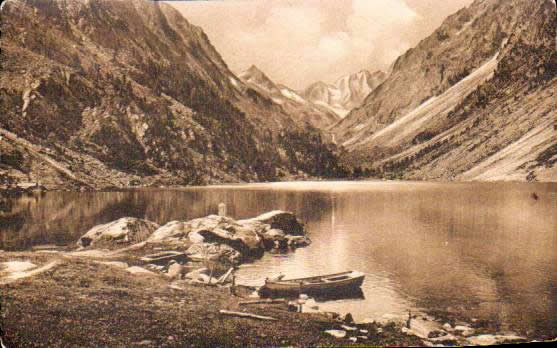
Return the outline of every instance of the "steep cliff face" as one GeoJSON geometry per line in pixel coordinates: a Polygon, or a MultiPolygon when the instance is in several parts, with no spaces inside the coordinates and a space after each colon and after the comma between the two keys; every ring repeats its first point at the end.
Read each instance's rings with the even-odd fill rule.
{"type": "Polygon", "coordinates": [[[311,85],[307,88],[301,94],[307,99],[318,105],[326,107],[333,111],[341,117],[345,117],[353,108],[360,106],[369,93],[382,83],[387,77],[386,73],[379,71],[372,73],[366,70],[357,73],[345,76],[341,78],[333,85],[329,85],[323,82],[317,82],[311,85]]]}
{"type": "Polygon", "coordinates": [[[389,78],[365,100],[361,107],[355,110],[336,127],[336,134],[345,141],[368,136],[403,116],[434,96],[440,95],[456,83],[489,60],[500,51],[503,44],[513,30],[518,21],[524,4],[520,7],[515,1],[484,0],[475,2],[470,6],[447,18],[441,26],[430,36],[421,41],[416,47],[409,50],[396,60],[389,78]],[[354,127],[363,127],[355,132],[354,127]]]}
{"type": "Polygon", "coordinates": [[[257,67],[253,66],[238,76],[250,87],[269,98],[275,103],[281,106],[285,113],[292,116],[299,125],[306,123],[309,126],[324,130],[336,123],[340,119],[337,114],[325,107],[317,105],[303,97],[295,91],[286,86],[276,84],[260,70],[257,67]]]}
{"type": "Polygon", "coordinates": [[[555,153],[557,115],[554,111],[556,107],[556,16],[555,3],[551,0],[524,1],[478,0],[469,7],[448,18],[436,32],[397,60],[389,78],[368,96],[362,107],[356,109],[333,130],[351,152],[350,161],[366,164],[374,174],[392,177],[419,179],[472,180],[556,180],[555,153]]]}
{"type": "MultiPolygon", "coordinates": [[[[17,171],[29,180],[55,184],[67,180],[96,187],[103,178],[114,186],[138,182],[148,184],[176,184],[268,180],[300,171],[289,156],[293,152],[298,154],[297,160],[305,164],[306,155],[327,146],[322,143],[301,142],[293,145],[285,141],[279,142],[278,133],[315,133],[314,129],[287,114],[280,106],[246,85],[230,71],[201,29],[192,25],[170,6],[143,0],[57,0],[53,1],[18,0],[6,2],[2,10],[2,74],[0,78],[0,129],[5,133],[0,141],[13,147],[32,163],[27,172],[17,171]],[[52,172],[58,173],[62,177],[55,179],[52,172]]],[[[2,161],[4,168],[13,168],[2,161]]]]}

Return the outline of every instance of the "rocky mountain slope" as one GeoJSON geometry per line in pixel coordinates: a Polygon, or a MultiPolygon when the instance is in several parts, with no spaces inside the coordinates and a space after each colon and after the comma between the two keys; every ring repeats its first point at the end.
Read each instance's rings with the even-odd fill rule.
{"type": "Polygon", "coordinates": [[[371,73],[365,69],[360,72],[342,77],[332,85],[327,84],[323,82],[317,82],[311,85],[302,92],[301,95],[314,103],[328,108],[333,111],[341,117],[345,117],[350,111],[356,107],[360,106],[369,93],[382,83],[387,77],[386,73],[379,71],[371,73]]]}
{"type": "Polygon", "coordinates": [[[55,0],[46,2],[37,0],[12,0],[2,5],[2,73],[0,77],[0,161],[1,185],[14,181],[31,181],[54,187],[70,183],[97,188],[138,184],[157,185],[273,180],[289,175],[337,175],[339,170],[334,147],[323,142],[320,133],[298,117],[288,115],[281,106],[244,83],[232,73],[201,29],[192,25],[178,12],[169,6],[144,0],[55,0]]]}
{"type": "Polygon", "coordinates": [[[557,126],[557,98],[556,10],[554,0],[541,0],[531,1],[477,0],[470,6],[449,17],[432,35],[397,59],[389,78],[368,96],[361,107],[355,109],[332,130],[351,153],[348,160],[354,163],[362,163],[373,175],[413,179],[474,180],[557,180],[556,160],[557,126]]]}
{"type": "Polygon", "coordinates": [[[324,106],[320,106],[302,97],[298,93],[286,86],[276,84],[260,70],[256,66],[252,66],[247,70],[240,74],[239,76],[247,85],[256,90],[261,94],[267,96],[275,103],[281,106],[286,114],[291,115],[297,118],[297,122],[301,123],[306,122],[313,127],[320,129],[326,129],[340,120],[339,116],[335,113],[324,106]]]}

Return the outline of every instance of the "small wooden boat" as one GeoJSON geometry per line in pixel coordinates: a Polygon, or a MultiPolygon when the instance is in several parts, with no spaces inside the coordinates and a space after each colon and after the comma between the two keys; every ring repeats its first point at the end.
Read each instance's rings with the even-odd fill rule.
{"type": "Polygon", "coordinates": [[[307,294],[312,293],[343,292],[360,288],[363,283],[365,276],[363,273],[355,271],[349,271],[347,272],[339,273],[319,276],[306,278],[291,279],[287,280],[281,279],[266,280],[264,285],[261,289],[262,292],[273,293],[302,293],[307,294]]]}

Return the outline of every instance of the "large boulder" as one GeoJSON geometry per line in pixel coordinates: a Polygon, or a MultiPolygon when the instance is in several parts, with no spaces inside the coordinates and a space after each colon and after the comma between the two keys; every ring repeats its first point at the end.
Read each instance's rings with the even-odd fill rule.
{"type": "Polygon", "coordinates": [[[152,243],[182,244],[179,242],[186,239],[191,231],[191,227],[186,222],[178,221],[172,221],[157,229],[147,240],[147,242],[152,243]]]}
{"type": "Polygon", "coordinates": [[[153,233],[147,242],[188,246],[194,244],[206,243],[225,244],[230,246],[242,252],[250,252],[262,248],[262,238],[259,233],[263,231],[265,226],[261,224],[256,224],[244,225],[230,218],[220,216],[212,215],[207,217],[196,219],[186,222],[179,222],[175,221],[163,226],[153,233]]]}
{"type": "Polygon", "coordinates": [[[286,242],[287,246],[292,247],[303,247],[308,245],[311,243],[310,239],[305,236],[297,236],[287,235],[286,238],[286,242]]]}
{"type": "Polygon", "coordinates": [[[240,224],[244,223],[248,223],[259,222],[270,226],[271,229],[276,229],[281,230],[290,235],[304,235],[305,233],[303,224],[297,220],[296,216],[292,213],[278,210],[276,211],[272,211],[251,219],[238,221],[240,224]]]}
{"type": "Polygon", "coordinates": [[[96,226],[91,229],[78,240],[77,244],[82,247],[86,247],[91,246],[100,240],[119,243],[127,243],[131,242],[138,243],[147,240],[152,233],[159,228],[159,225],[151,221],[130,217],[126,217],[109,223],[96,226]]]}
{"type": "Polygon", "coordinates": [[[272,249],[283,249],[287,247],[287,235],[282,230],[276,229],[270,229],[270,225],[265,225],[269,227],[262,235],[264,242],[265,247],[267,250],[272,249]]]}
{"type": "Polygon", "coordinates": [[[172,279],[181,279],[183,275],[185,270],[184,266],[178,263],[171,263],[168,268],[167,276],[172,279]]]}
{"type": "Polygon", "coordinates": [[[286,235],[283,230],[277,229],[269,229],[263,233],[262,236],[265,241],[276,242],[274,241],[280,242],[284,242],[286,239],[286,235]]]}
{"type": "Polygon", "coordinates": [[[242,258],[242,254],[237,250],[228,245],[224,244],[204,243],[199,243],[191,246],[186,252],[190,259],[195,261],[212,262],[217,262],[233,264],[239,264],[242,258]]]}

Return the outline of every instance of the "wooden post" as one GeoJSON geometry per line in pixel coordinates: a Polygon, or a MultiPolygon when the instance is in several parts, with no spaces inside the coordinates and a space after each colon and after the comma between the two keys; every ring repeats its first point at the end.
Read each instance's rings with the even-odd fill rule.
{"type": "Polygon", "coordinates": [[[299,307],[298,312],[301,313],[303,312],[302,304],[301,299],[302,291],[302,287],[303,281],[300,281],[299,284],[299,297],[297,302],[298,302],[299,307]]]}
{"type": "Polygon", "coordinates": [[[228,216],[227,215],[227,208],[225,203],[220,203],[218,206],[218,215],[224,217],[228,216]]]}
{"type": "Polygon", "coordinates": [[[229,287],[230,291],[231,295],[232,295],[236,296],[235,287],[236,284],[235,281],[236,276],[234,275],[232,275],[232,283],[230,289],[229,287]]]}

